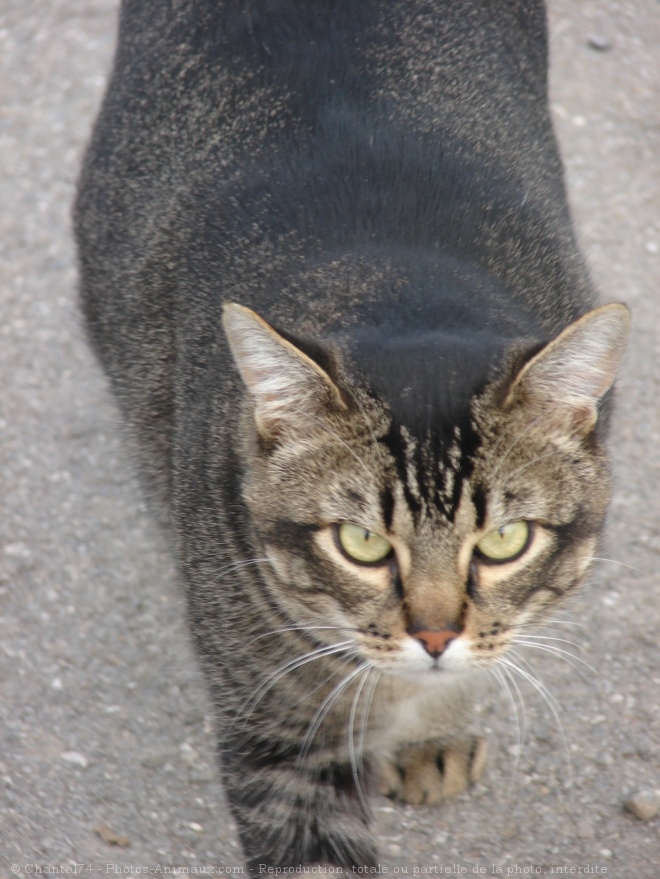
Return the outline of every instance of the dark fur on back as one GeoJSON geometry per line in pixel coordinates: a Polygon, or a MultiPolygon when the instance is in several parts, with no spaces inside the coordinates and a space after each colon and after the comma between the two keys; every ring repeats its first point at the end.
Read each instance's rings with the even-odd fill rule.
{"type": "MultiPolygon", "coordinates": [[[[503,653],[520,618],[535,619],[581,580],[607,504],[607,467],[591,413],[611,385],[624,317],[582,319],[596,301],[571,229],[561,166],[547,106],[547,43],[544,6],[531,0],[181,0],[124,0],[114,69],[83,168],[75,211],[84,309],[90,336],[117,394],[155,513],[169,532],[188,598],[192,630],[216,705],[225,785],[251,865],[376,863],[361,780],[364,775],[346,738],[361,721],[360,748],[368,766],[391,760],[402,774],[404,798],[419,796],[404,737],[387,738],[428,685],[397,675],[410,658],[412,676],[447,666],[447,680],[461,662],[456,645],[430,660],[418,632],[457,632],[474,668],[503,653]],[[510,520],[531,521],[532,565],[503,579],[478,561],[478,541],[510,520]],[[342,522],[355,522],[389,539],[395,549],[387,572],[353,571],[332,540],[342,522]],[[567,349],[564,358],[592,390],[577,391],[554,363],[555,344],[567,349]],[[587,366],[580,362],[580,332],[598,349],[587,366]],[[223,304],[232,301],[257,312],[227,311],[227,341],[222,325],[223,304]],[[553,409],[554,387],[568,418],[553,409]]],[[[452,792],[451,760],[469,782],[475,747],[463,744],[473,685],[457,673],[432,699],[434,713],[411,743],[447,753],[443,796],[452,792]]]]}

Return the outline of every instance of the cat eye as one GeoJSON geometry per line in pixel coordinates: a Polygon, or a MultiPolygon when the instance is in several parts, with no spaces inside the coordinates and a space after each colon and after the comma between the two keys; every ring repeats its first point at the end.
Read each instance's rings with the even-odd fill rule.
{"type": "Polygon", "coordinates": [[[376,565],[384,562],[391,557],[393,549],[390,543],[384,538],[360,526],[347,522],[343,522],[337,528],[336,532],[338,544],[343,552],[351,561],[367,565],[376,565]]]}
{"type": "Polygon", "coordinates": [[[476,546],[477,554],[487,561],[494,563],[502,563],[512,561],[518,558],[528,547],[532,531],[529,523],[523,520],[510,523],[492,531],[482,538],[476,546]]]}

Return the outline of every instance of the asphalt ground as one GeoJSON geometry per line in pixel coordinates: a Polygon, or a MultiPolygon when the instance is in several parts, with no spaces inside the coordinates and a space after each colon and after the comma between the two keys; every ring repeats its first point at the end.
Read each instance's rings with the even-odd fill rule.
{"type": "MultiPolygon", "coordinates": [[[[214,875],[241,867],[240,854],[214,765],[213,740],[204,688],[189,647],[181,602],[166,549],[144,510],[120,437],[117,415],[103,378],[85,343],[76,304],[76,275],[69,216],[77,169],[110,63],[116,23],[115,0],[0,0],[0,876],[160,874],[178,867],[214,875]]],[[[571,621],[553,633],[568,655],[531,651],[529,659],[551,698],[521,681],[526,715],[518,704],[518,726],[527,728],[522,744],[510,699],[496,691],[481,718],[491,744],[489,768],[475,790],[434,809],[403,807],[376,797],[373,805],[384,873],[418,875],[507,875],[598,874],[621,879],[656,879],[660,874],[660,817],[637,818],[623,807],[630,795],[651,812],[660,805],[660,600],[655,569],[660,551],[660,349],[658,307],[660,253],[659,112],[660,5],[654,0],[551,0],[552,100],[579,235],[605,301],[626,301],[634,312],[634,337],[621,379],[612,441],[616,486],[606,546],[589,588],[564,617],[571,621]]]]}

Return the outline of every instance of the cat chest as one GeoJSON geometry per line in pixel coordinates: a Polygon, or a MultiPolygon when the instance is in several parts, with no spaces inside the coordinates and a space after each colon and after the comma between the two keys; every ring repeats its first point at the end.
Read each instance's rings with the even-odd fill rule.
{"type": "Polygon", "coordinates": [[[465,719],[465,695],[469,687],[468,676],[449,675],[438,675],[437,682],[432,680],[425,686],[413,686],[408,681],[388,680],[380,685],[375,695],[373,708],[370,714],[367,740],[370,750],[382,754],[392,753],[404,745],[425,741],[431,738],[451,739],[461,727],[465,719]]]}

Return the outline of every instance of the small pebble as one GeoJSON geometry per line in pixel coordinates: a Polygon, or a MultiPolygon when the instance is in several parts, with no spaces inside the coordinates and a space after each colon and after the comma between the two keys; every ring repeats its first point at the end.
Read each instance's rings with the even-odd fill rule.
{"type": "Polygon", "coordinates": [[[601,35],[594,34],[589,36],[587,41],[590,48],[598,51],[605,52],[612,48],[612,42],[607,38],[601,35]]]}
{"type": "Polygon", "coordinates": [[[194,765],[198,759],[198,755],[195,749],[188,743],[185,742],[180,745],[180,754],[183,762],[190,766],[194,765]]]}
{"type": "Polygon", "coordinates": [[[103,841],[109,845],[125,848],[130,845],[128,838],[115,833],[115,832],[103,824],[100,824],[94,827],[94,831],[103,841]]]}
{"type": "Polygon", "coordinates": [[[624,801],[623,805],[626,810],[642,821],[648,821],[655,817],[660,811],[660,791],[646,789],[642,789],[632,794],[624,801]]]}
{"type": "Polygon", "coordinates": [[[67,762],[81,767],[82,768],[87,768],[88,764],[87,758],[83,755],[77,752],[71,751],[60,754],[61,758],[67,762]]]}

